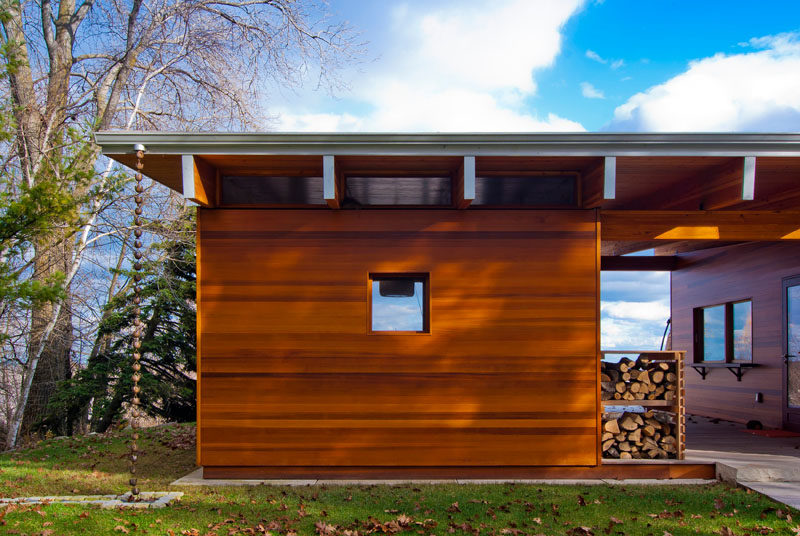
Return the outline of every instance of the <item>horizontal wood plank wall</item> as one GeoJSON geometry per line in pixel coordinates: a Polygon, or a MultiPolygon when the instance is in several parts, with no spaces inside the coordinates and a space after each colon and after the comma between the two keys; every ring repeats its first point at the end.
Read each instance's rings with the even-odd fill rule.
{"type": "Polygon", "coordinates": [[[201,224],[200,335],[202,354],[200,413],[201,438],[199,464],[206,466],[482,466],[595,465],[596,459],[597,402],[596,281],[597,246],[594,211],[285,211],[219,209],[198,211],[201,224]],[[423,272],[430,273],[431,318],[429,334],[367,334],[367,279],[370,272],[423,272]]]}
{"type": "Polygon", "coordinates": [[[686,350],[686,412],[742,422],[755,419],[770,427],[780,427],[782,423],[782,369],[783,365],[781,339],[782,306],[781,299],[783,277],[800,274],[800,245],[787,243],[751,243],[679,255],[682,263],[689,263],[687,267],[672,272],[672,312],[673,324],[672,345],[675,350],[686,350]],[[694,361],[692,310],[696,308],[752,298],[753,304],[753,359],[760,367],[746,371],[740,383],[727,369],[712,369],[704,381],[689,365],[694,361]],[[755,398],[758,392],[763,393],[764,403],[756,403],[755,398]]]}

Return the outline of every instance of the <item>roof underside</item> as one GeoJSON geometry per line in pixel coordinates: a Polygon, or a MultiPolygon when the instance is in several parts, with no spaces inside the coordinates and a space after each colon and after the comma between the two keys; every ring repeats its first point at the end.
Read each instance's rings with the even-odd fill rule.
{"type": "MultiPolygon", "coordinates": [[[[608,210],[651,210],[800,211],[800,134],[718,133],[687,134],[683,133],[646,134],[634,133],[544,133],[522,134],[481,133],[438,134],[340,133],[193,133],[101,132],[95,135],[104,155],[130,167],[135,163],[134,145],[145,145],[144,174],[182,194],[186,180],[183,155],[192,155],[196,163],[218,178],[228,176],[323,177],[323,156],[334,157],[337,177],[456,177],[464,172],[465,157],[474,157],[475,177],[569,174],[578,177],[578,207],[608,210]],[[608,182],[608,160],[614,160],[612,195],[604,194],[604,181],[608,182]],[[751,200],[742,190],[747,188],[747,160],[756,170],[750,173],[751,200]]],[[[607,254],[620,254],[652,246],[648,244],[608,244],[603,244],[607,254]]]]}
{"type": "Polygon", "coordinates": [[[181,193],[181,154],[200,155],[226,174],[269,170],[272,174],[292,174],[319,173],[321,168],[320,155],[349,156],[350,168],[358,167],[357,161],[367,156],[389,156],[400,157],[381,166],[385,172],[393,165],[400,171],[445,171],[451,169],[456,158],[466,155],[480,157],[478,164],[503,167],[512,172],[541,166],[542,170],[583,171],[597,158],[606,156],[631,157],[617,169],[624,181],[625,174],[646,175],[649,183],[662,182],[657,176],[671,182],[682,176],[703,173],[733,157],[753,156],[764,157],[790,157],[790,160],[772,161],[777,165],[790,165],[800,154],[800,134],[752,134],[730,133],[683,134],[551,133],[514,134],[492,133],[429,134],[268,133],[174,133],[121,131],[96,133],[96,139],[104,154],[130,167],[134,164],[134,145],[143,144],[147,149],[146,170],[148,176],[181,193]]]}

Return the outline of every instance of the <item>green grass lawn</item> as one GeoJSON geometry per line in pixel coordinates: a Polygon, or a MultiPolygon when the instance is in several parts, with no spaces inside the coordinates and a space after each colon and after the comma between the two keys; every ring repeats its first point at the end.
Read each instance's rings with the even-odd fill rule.
{"type": "MultiPolygon", "coordinates": [[[[800,513],[760,495],[723,484],[703,486],[599,486],[483,485],[322,486],[288,487],[169,487],[169,483],[194,468],[194,433],[191,424],[146,429],[141,440],[140,488],[151,491],[179,490],[186,492],[181,504],[155,511],[107,510],[80,505],[10,506],[0,512],[0,534],[50,535],[75,534],[127,534],[194,535],[278,534],[291,535],[441,534],[652,535],[657,536],[699,534],[741,535],[774,534],[800,535],[800,513]]],[[[127,431],[100,436],[49,440],[20,452],[0,455],[0,497],[42,495],[119,493],[127,490],[125,438],[127,431]]]]}

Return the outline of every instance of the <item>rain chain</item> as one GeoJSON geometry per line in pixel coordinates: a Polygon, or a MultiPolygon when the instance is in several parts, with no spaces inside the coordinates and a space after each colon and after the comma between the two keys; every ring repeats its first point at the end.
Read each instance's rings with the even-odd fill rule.
{"type": "Polygon", "coordinates": [[[133,253],[135,260],[133,265],[134,275],[134,306],[133,310],[134,328],[132,343],[133,349],[132,355],[133,361],[132,388],[133,396],[132,400],[131,423],[132,433],[130,445],[130,469],[131,477],[129,481],[132,499],[138,498],[140,491],[137,486],[136,467],[138,456],[139,423],[140,389],[138,384],[140,380],[141,339],[143,328],[143,324],[140,317],[142,268],[142,222],[141,217],[144,200],[142,194],[144,190],[142,183],[143,178],[142,174],[144,151],[144,146],[136,144],[135,198],[134,234],[135,238],[133,253]]]}

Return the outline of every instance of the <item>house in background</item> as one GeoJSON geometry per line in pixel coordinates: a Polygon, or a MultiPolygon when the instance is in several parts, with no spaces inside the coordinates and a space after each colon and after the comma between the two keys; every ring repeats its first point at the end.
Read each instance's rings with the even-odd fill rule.
{"type": "MultiPolygon", "coordinates": [[[[103,132],[96,135],[105,155],[131,167],[135,144],[145,145],[144,173],[198,204],[198,461],[207,477],[306,477],[705,476],[714,468],[689,464],[607,464],[602,455],[611,428],[612,402],[653,415],[653,408],[669,412],[680,444],[684,403],[689,412],[788,427],[798,427],[800,299],[800,134],[218,134],[103,132]],[[650,391],[614,401],[601,401],[600,270],[672,270],[673,360],[663,363],[675,399],[650,391]],[[654,247],[657,257],[627,257],[623,254],[654,247]]],[[[664,355],[641,352],[639,363],[663,361],[664,355]]]]}

